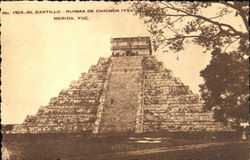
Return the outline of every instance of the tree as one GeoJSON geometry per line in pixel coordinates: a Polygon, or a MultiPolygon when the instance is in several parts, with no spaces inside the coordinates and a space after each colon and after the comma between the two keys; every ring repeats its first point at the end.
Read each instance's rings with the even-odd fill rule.
{"type": "Polygon", "coordinates": [[[245,1],[241,2],[222,2],[171,2],[164,1],[160,2],[133,2],[132,7],[137,15],[147,24],[152,37],[152,42],[154,50],[172,51],[177,52],[184,49],[186,45],[192,43],[204,47],[204,52],[211,52],[213,58],[208,66],[200,72],[202,77],[204,78],[204,84],[200,85],[201,95],[204,101],[204,108],[207,110],[214,110],[214,118],[223,122],[228,122],[228,120],[234,120],[238,125],[241,120],[246,121],[248,120],[248,71],[247,67],[248,63],[247,59],[249,55],[248,46],[249,46],[248,35],[249,28],[248,23],[249,2],[245,1]],[[237,23],[231,23],[226,19],[235,19],[237,23]]]}
{"type": "Polygon", "coordinates": [[[200,72],[202,77],[204,78],[204,84],[200,85],[201,96],[205,103],[205,110],[214,110],[214,118],[222,122],[226,123],[230,120],[232,120],[236,123],[233,124],[238,124],[242,121],[247,121],[249,117],[248,112],[248,66],[247,60],[242,55],[235,51],[229,53],[223,52],[219,49],[215,49],[212,53],[212,59],[209,65],[205,69],[200,72]]]}
{"type": "Polygon", "coordinates": [[[159,2],[143,2],[134,2],[132,5],[136,15],[139,15],[149,27],[149,31],[152,35],[153,46],[156,51],[159,47],[162,49],[169,49],[177,52],[184,49],[184,44],[191,42],[203,46],[208,51],[218,47],[222,47],[226,48],[236,41],[248,41],[248,31],[249,27],[247,22],[249,9],[248,2],[198,2],[169,2],[165,1],[159,2]],[[222,19],[229,18],[233,16],[239,19],[238,24],[228,24],[223,22],[222,19]],[[241,31],[239,26],[242,22],[243,27],[241,31]]]}

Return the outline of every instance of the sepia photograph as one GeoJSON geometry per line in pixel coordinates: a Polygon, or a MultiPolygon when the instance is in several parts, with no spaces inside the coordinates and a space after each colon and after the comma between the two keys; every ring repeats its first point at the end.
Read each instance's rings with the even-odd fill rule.
{"type": "Polygon", "coordinates": [[[155,1],[124,1],[114,2],[110,1],[60,2],[44,1],[40,2],[30,1],[2,1],[1,6],[1,131],[2,136],[1,151],[3,160],[250,160],[249,119],[249,1],[155,1]]]}

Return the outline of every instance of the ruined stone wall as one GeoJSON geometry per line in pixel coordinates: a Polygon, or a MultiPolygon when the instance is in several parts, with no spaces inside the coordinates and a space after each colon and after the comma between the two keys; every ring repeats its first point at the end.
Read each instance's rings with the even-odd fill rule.
{"type": "Polygon", "coordinates": [[[143,62],[144,70],[143,93],[144,100],[143,101],[143,109],[144,115],[143,128],[143,132],[150,131],[164,130],[171,131],[212,131],[231,130],[231,128],[224,126],[220,123],[215,121],[212,117],[214,113],[208,113],[203,111],[199,96],[192,93],[188,86],[185,86],[179,79],[174,77],[171,71],[163,67],[162,63],[158,62],[155,57],[149,56],[144,58],[143,62]]]}
{"type": "Polygon", "coordinates": [[[110,64],[108,65],[104,84],[103,85],[102,93],[100,97],[99,104],[97,110],[96,119],[94,125],[94,129],[93,127],[92,133],[96,134],[99,133],[99,130],[102,117],[103,111],[105,104],[107,94],[108,90],[108,88],[110,80],[110,75],[112,67],[112,63],[108,63],[110,64]]]}
{"type": "Polygon", "coordinates": [[[62,90],[57,97],[52,98],[47,106],[40,107],[36,115],[26,117],[24,123],[14,126],[12,133],[46,133],[79,132],[88,131],[94,133],[125,132],[134,132],[139,133],[143,132],[164,130],[173,132],[180,131],[228,131],[232,128],[223,125],[213,119],[213,113],[203,111],[201,102],[199,96],[192,93],[188,86],[184,85],[179,79],[173,76],[171,71],[163,66],[163,63],[159,62],[154,56],[145,55],[143,56],[130,56],[120,57],[100,58],[98,64],[91,66],[88,73],[82,73],[81,77],[77,81],[73,81],[68,89],[62,90]]]}
{"type": "Polygon", "coordinates": [[[135,132],[136,120],[136,115],[138,107],[141,103],[139,96],[140,96],[142,87],[142,66],[141,62],[143,57],[141,56],[134,56],[132,57],[112,57],[112,67],[109,82],[108,91],[106,96],[104,108],[101,121],[100,128],[100,133],[115,132],[128,132],[130,131],[135,132]]]}
{"type": "Polygon", "coordinates": [[[66,132],[73,132],[92,131],[96,120],[97,111],[100,103],[100,98],[104,93],[103,91],[104,85],[107,80],[107,70],[110,64],[109,59],[104,58],[100,58],[98,64],[91,66],[88,73],[84,73],[80,76],[79,80],[72,82],[68,89],[61,90],[61,91],[57,97],[52,98],[47,106],[40,107],[36,115],[31,116],[27,116],[23,124],[15,126],[12,132],[15,133],[43,133],[66,132]]]}

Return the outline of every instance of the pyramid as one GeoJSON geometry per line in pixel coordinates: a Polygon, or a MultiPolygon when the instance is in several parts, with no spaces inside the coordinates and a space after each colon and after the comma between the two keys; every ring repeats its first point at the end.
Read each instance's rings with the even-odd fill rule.
{"type": "Polygon", "coordinates": [[[96,65],[91,66],[87,73],[82,73],[78,81],[72,81],[69,88],[62,90],[57,97],[52,97],[48,105],[40,107],[36,115],[27,116],[22,124],[14,126],[12,133],[68,133],[89,132],[94,134],[105,133],[123,133],[127,132],[138,133],[160,131],[164,130],[169,132],[206,131],[229,131],[233,130],[229,126],[225,126],[221,123],[214,120],[212,112],[205,112],[199,96],[192,93],[188,86],[184,85],[178,78],[174,77],[171,71],[164,67],[163,63],[158,61],[152,53],[151,45],[149,37],[127,37],[123,38],[111,38],[112,56],[105,58],[101,57],[96,65]]]}

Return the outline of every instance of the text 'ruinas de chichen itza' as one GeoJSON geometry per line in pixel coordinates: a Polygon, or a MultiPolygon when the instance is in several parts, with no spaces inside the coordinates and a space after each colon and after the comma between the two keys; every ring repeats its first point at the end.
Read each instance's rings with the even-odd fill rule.
{"type": "Polygon", "coordinates": [[[114,132],[112,133],[131,132],[138,133],[164,130],[173,132],[178,131],[227,131],[232,129],[215,121],[212,112],[204,112],[202,108],[202,104],[198,95],[193,94],[189,87],[184,85],[179,79],[173,76],[171,70],[164,67],[162,62],[160,62],[153,56],[149,37],[129,37],[127,38],[115,38],[111,39],[112,49],[112,56],[108,58],[100,58],[97,64],[90,67],[89,72],[81,74],[79,80],[72,82],[68,89],[61,90],[58,96],[52,98],[47,106],[42,106],[34,116],[27,116],[22,124],[14,126],[12,133],[75,133],[80,132],[105,133],[114,132]]]}

